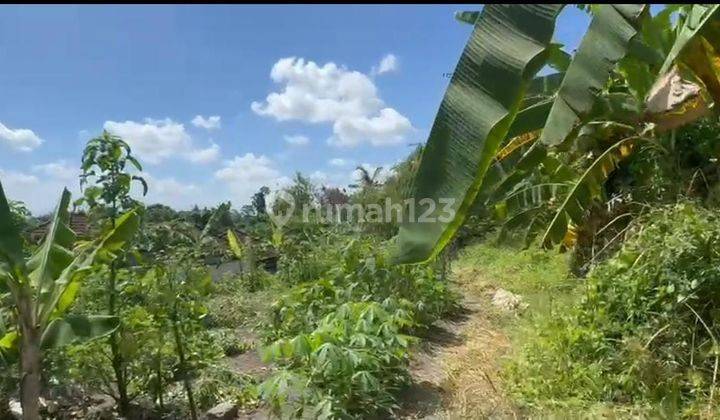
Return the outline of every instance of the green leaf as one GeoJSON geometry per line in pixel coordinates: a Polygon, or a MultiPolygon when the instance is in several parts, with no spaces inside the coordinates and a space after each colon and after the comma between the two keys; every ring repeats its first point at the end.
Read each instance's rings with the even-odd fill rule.
{"type": "Polygon", "coordinates": [[[411,194],[416,203],[423,199],[429,199],[437,204],[434,223],[423,223],[418,220],[405,221],[401,226],[394,254],[395,260],[402,263],[420,262],[434,256],[444,248],[461,225],[474,202],[489,166],[518,112],[530,80],[546,61],[548,48],[561,5],[507,5],[489,4],[484,7],[473,32],[461,56],[435,120],[417,172],[411,194]],[[449,222],[443,222],[437,217],[444,214],[440,200],[455,200],[451,207],[455,214],[449,222]]]}
{"type": "Polygon", "coordinates": [[[638,32],[638,24],[642,15],[647,9],[647,5],[613,4],[598,5],[588,30],[566,72],[541,137],[543,143],[549,145],[557,145],[563,142],[573,131],[581,120],[592,110],[597,92],[603,89],[615,64],[627,54],[630,42],[638,32]]]}
{"type": "Polygon", "coordinates": [[[135,157],[131,156],[128,155],[126,158],[138,171],[142,172],[143,169],[141,165],[137,159],[135,157]]]}
{"type": "Polygon", "coordinates": [[[13,271],[17,268],[24,269],[24,260],[22,240],[13,220],[8,203],[1,182],[0,185],[0,262],[4,262],[9,265],[8,271],[13,271]]]}
{"type": "Polygon", "coordinates": [[[570,224],[579,225],[593,200],[603,194],[603,185],[608,176],[616,169],[619,162],[629,155],[638,138],[633,136],[619,141],[604,151],[590,166],[574,184],[546,230],[542,240],[542,245],[547,248],[551,247],[555,244],[562,242],[566,235],[570,224]]]}
{"type": "Polygon", "coordinates": [[[119,318],[114,316],[98,315],[93,316],[75,315],[70,315],[63,318],[54,319],[48,326],[43,333],[41,346],[45,349],[58,347],[73,343],[82,343],[108,335],[114,331],[119,327],[119,318]]]}
{"type": "Polygon", "coordinates": [[[243,260],[244,254],[243,248],[240,244],[235,234],[231,230],[227,230],[227,239],[229,247],[235,258],[239,260],[243,260]]]}
{"type": "Polygon", "coordinates": [[[548,59],[547,64],[556,70],[560,72],[565,72],[570,64],[572,59],[571,55],[562,49],[563,44],[551,43],[548,49],[548,59]]]}
{"type": "Polygon", "coordinates": [[[69,227],[69,219],[68,206],[70,202],[71,194],[66,188],[62,194],[58,205],[48,228],[48,232],[43,243],[28,261],[27,265],[30,272],[29,277],[33,286],[38,288],[42,292],[48,291],[65,268],[70,265],[74,257],[71,249],[75,240],[75,235],[69,227]]]}
{"type": "Polygon", "coordinates": [[[115,258],[118,251],[124,248],[132,239],[139,228],[140,219],[137,208],[127,212],[118,218],[115,223],[115,227],[102,238],[96,246],[92,255],[95,262],[109,262],[115,258]]]}
{"type": "Polygon", "coordinates": [[[8,350],[17,348],[19,344],[19,334],[14,330],[7,332],[0,339],[0,349],[4,350],[8,350]]]}
{"type": "Polygon", "coordinates": [[[115,228],[110,231],[84,249],[63,271],[55,282],[55,286],[49,294],[44,296],[40,304],[40,320],[41,326],[51,318],[60,316],[70,307],[76,296],[81,283],[87,273],[89,265],[100,263],[109,263],[116,257],[118,252],[133,238],[139,226],[140,219],[136,208],[124,214],[116,221],[115,228]]]}
{"type": "Polygon", "coordinates": [[[461,12],[456,12],[454,16],[457,21],[464,23],[474,25],[477,21],[481,14],[481,11],[463,11],[461,12]]]}
{"type": "Polygon", "coordinates": [[[132,176],[132,180],[134,180],[140,182],[143,188],[143,196],[147,195],[148,189],[148,185],[146,181],[143,177],[137,176],[132,176]]]}
{"type": "Polygon", "coordinates": [[[717,25],[718,12],[720,11],[720,5],[694,4],[691,9],[686,20],[681,28],[671,49],[660,71],[660,77],[669,71],[672,66],[681,55],[686,48],[701,36],[706,27],[706,24],[711,23],[712,25],[708,25],[709,29],[713,25],[717,25]]]}

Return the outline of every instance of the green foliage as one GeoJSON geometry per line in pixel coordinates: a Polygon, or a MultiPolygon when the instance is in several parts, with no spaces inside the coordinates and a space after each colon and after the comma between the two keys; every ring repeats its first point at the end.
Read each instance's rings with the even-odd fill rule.
{"type": "Polygon", "coordinates": [[[718,294],[720,278],[720,232],[717,213],[691,204],[679,204],[648,213],[634,225],[634,233],[618,254],[595,269],[590,275],[581,300],[570,308],[560,308],[535,324],[535,332],[508,368],[514,394],[525,403],[537,407],[587,406],[597,401],[612,404],[661,405],[672,408],[686,416],[693,416],[713,400],[717,380],[718,294]]]}
{"type": "Polygon", "coordinates": [[[400,309],[390,312],[376,302],[345,303],[321,320],[316,329],[308,334],[300,334],[294,337],[278,340],[263,350],[263,357],[286,366],[284,370],[264,383],[260,388],[263,398],[271,403],[276,412],[298,417],[327,418],[346,418],[360,415],[374,417],[391,413],[396,406],[393,394],[409,381],[406,368],[408,363],[408,347],[413,339],[401,333],[402,329],[412,323],[406,312],[400,309]]]}
{"type": "Polygon", "coordinates": [[[122,252],[137,230],[139,217],[134,210],[123,215],[111,229],[97,240],[87,243],[72,251],[76,237],[69,227],[68,207],[71,195],[67,190],[63,191],[56,211],[48,227],[48,232],[42,244],[26,260],[24,246],[16,226],[12,221],[7,200],[0,184],[0,279],[4,290],[9,291],[14,311],[17,315],[16,325],[6,329],[1,341],[4,353],[18,349],[20,354],[23,383],[21,395],[22,404],[28,418],[38,418],[38,405],[40,390],[41,350],[80,341],[85,341],[111,334],[118,328],[119,320],[114,316],[66,315],[75,300],[80,286],[91,266],[111,259],[122,252]]]}
{"type": "Polygon", "coordinates": [[[147,194],[147,185],[144,179],[138,175],[134,175],[126,169],[129,164],[139,172],[143,169],[138,161],[132,154],[129,145],[119,137],[104,131],[100,136],[89,140],[83,152],[81,168],[83,172],[80,177],[81,186],[92,182],[92,186],[85,188],[84,197],[77,202],[84,203],[93,208],[99,205],[105,206],[108,216],[114,219],[120,210],[127,210],[136,206],[136,202],[130,198],[131,183],[135,181],[140,183],[143,188],[143,195],[147,194]]]}
{"type": "Polygon", "coordinates": [[[221,402],[231,402],[243,407],[256,405],[259,397],[256,385],[253,379],[249,377],[237,374],[220,366],[216,366],[211,369],[205,370],[197,380],[195,384],[198,407],[203,410],[209,409],[221,402]]]}
{"type": "Polygon", "coordinates": [[[262,330],[271,342],[263,351],[265,357],[280,364],[284,369],[261,386],[263,398],[285,415],[331,418],[367,415],[371,416],[386,415],[396,409],[394,394],[407,380],[408,345],[413,340],[405,334],[422,329],[455,308],[456,296],[450,292],[447,282],[431,265],[397,266],[390,264],[388,253],[373,240],[354,239],[344,242],[337,237],[334,246],[325,243],[327,268],[319,271],[314,279],[296,285],[273,304],[271,318],[262,330]]]}
{"type": "Polygon", "coordinates": [[[8,202],[9,206],[12,220],[18,232],[22,232],[29,227],[29,221],[31,214],[23,202],[11,200],[8,202]]]}
{"type": "Polygon", "coordinates": [[[455,199],[452,209],[456,212],[451,222],[424,223],[406,222],[400,229],[397,257],[400,262],[418,262],[438,254],[450,241],[469,212],[482,185],[483,179],[518,112],[530,81],[545,63],[557,16],[563,6],[551,5],[486,5],[475,22],[475,27],[461,56],[430,133],[413,186],[411,196],[418,201],[427,197],[440,204],[440,199],[455,199]],[[508,55],[508,51],[513,51],[514,55],[508,55]]]}

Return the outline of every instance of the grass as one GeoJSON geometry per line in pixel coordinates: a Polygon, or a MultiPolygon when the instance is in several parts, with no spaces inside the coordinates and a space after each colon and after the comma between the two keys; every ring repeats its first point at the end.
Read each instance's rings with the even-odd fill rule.
{"type": "Polygon", "coordinates": [[[522,343],[526,328],[534,323],[537,317],[547,316],[552,308],[571,303],[577,295],[578,280],[568,276],[566,256],[533,248],[526,250],[497,246],[489,241],[465,247],[453,263],[453,278],[466,298],[466,306],[471,306],[474,312],[463,329],[464,343],[456,348],[447,356],[445,365],[449,379],[448,388],[450,392],[445,404],[449,411],[448,418],[486,418],[490,417],[511,418],[523,415],[512,400],[508,398],[503,370],[504,361],[514,348],[522,343]],[[520,316],[500,312],[489,303],[493,294],[499,287],[521,296],[528,307],[520,316]]]}

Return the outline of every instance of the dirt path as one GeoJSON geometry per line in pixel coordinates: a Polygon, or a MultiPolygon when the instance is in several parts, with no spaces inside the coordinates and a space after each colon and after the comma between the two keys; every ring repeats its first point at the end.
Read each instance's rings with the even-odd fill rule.
{"type": "Polygon", "coordinates": [[[490,304],[495,288],[488,284],[483,284],[477,272],[472,270],[453,270],[453,279],[464,298],[462,303],[463,311],[456,317],[436,323],[433,329],[423,337],[423,343],[413,357],[411,364],[411,373],[414,384],[402,396],[403,408],[400,418],[411,419],[453,419],[514,418],[519,417],[503,393],[499,376],[502,358],[510,348],[509,340],[501,327],[503,315],[490,304]]]}

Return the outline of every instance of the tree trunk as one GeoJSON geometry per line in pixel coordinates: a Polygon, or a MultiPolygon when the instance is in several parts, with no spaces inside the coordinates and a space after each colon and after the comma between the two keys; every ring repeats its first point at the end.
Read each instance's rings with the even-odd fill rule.
{"type": "Polygon", "coordinates": [[[39,420],[39,402],[41,387],[41,355],[40,346],[41,334],[38,327],[34,310],[29,293],[24,287],[18,300],[18,309],[20,321],[21,334],[20,357],[21,379],[20,387],[21,397],[21,403],[24,420],[39,420]]]}
{"type": "MultiPolygon", "coordinates": [[[[109,337],[109,342],[111,350],[112,361],[112,365],[115,376],[118,393],[118,411],[121,416],[128,417],[130,409],[130,403],[127,392],[127,385],[124,370],[124,365],[122,355],[119,348],[118,339],[118,330],[114,330],[109,337]]],[[[115,316],[117,311],[116,306],[116,273],[115,262],[113,261],[110,266],[110,275],[108,288],[109,296],[109,314],[115,316]]]]}
{"type": "Polygon", "coordinates": [[[177,312],[175,308],[171,319],[176,346],[176,350],[179,358],[181,374],[183,378],[183,383],[186,393],[190,410],[191,418],[193,420],[197,420],[197,415],[192,388],[189,377],[189,373],[187,368],[182,340],[177,320],[177,312]]]}

